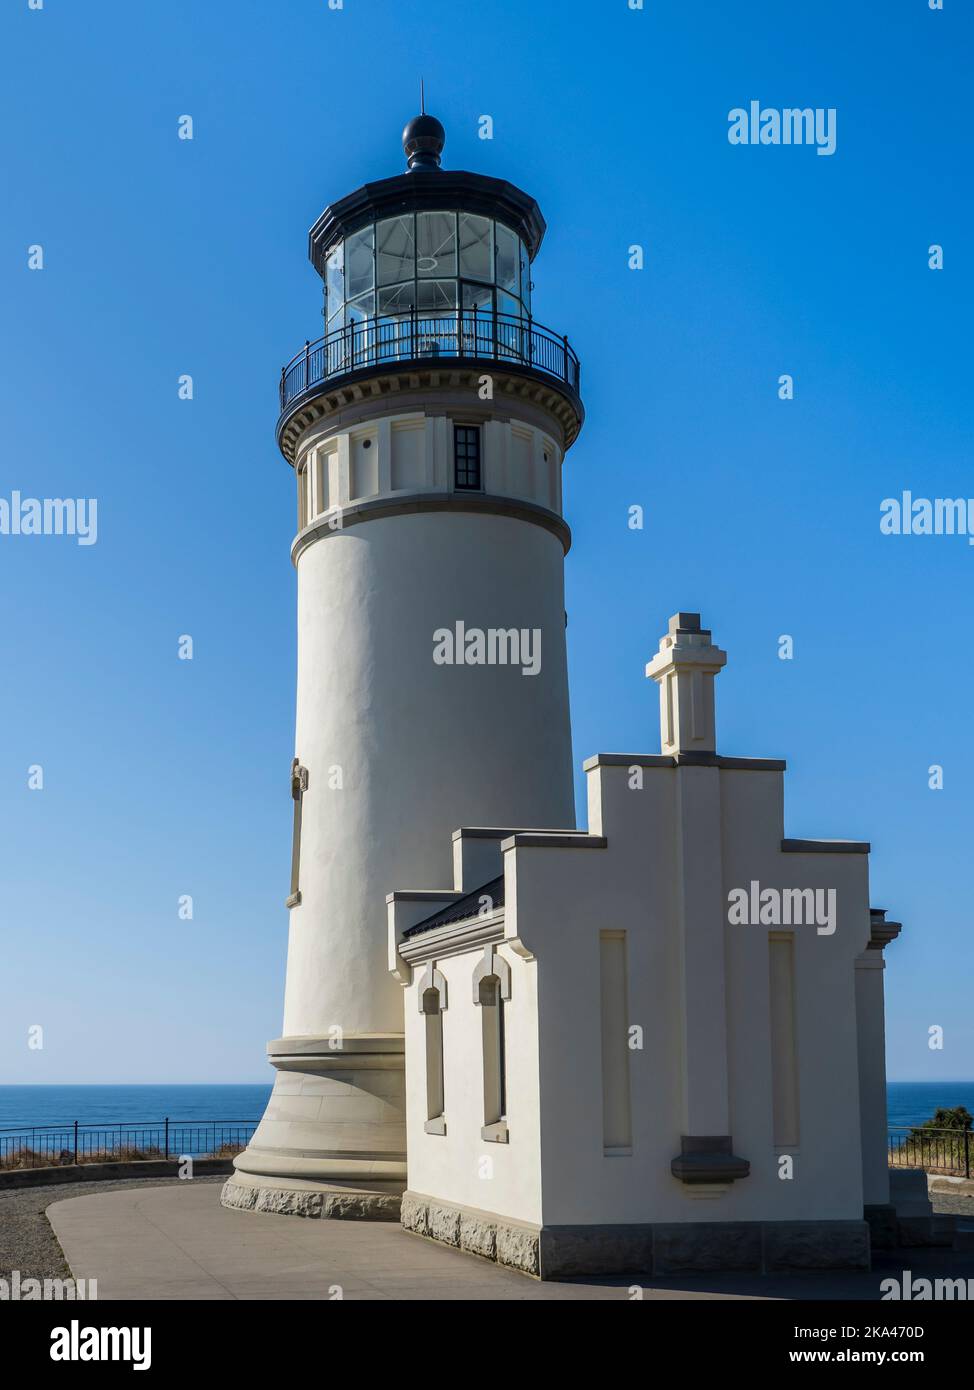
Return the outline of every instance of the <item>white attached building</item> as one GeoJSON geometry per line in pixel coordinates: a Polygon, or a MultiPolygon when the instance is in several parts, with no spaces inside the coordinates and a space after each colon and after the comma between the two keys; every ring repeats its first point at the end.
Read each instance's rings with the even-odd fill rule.
{"type": "Polygon", "coordinates": [[[452,836],[454,883],[389,895],[390,969],[404,988],[408,1181],[401,1218],[408,1229],[543,1277],[596,1271],[674,1273],[705,1268],[765,1269],[869,1264],[869,1217],[879,1219],[889,1203],[886,1144],[882,948],[899,929],[869,907],[867,843],[785,838],[781,761],[719,756],[715,742],[714,679],[726,659],[694,614],[677,614],[646,672],[660,685],[662,754],[602,754],[588,760],[588,832],[508,827],[457,829],[452,836]]]}

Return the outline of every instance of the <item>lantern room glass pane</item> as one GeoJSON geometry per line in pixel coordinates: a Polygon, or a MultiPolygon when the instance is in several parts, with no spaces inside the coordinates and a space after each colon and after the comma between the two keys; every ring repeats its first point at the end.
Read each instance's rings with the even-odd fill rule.
{"type": "Polygon", "coordinates": [[[374,347],[374,293],[371,291],[347,302],[346,311],[347,323],[346,340],[342,344],[345,355],[345,367],[349,370],[369,363],[374,347]]]}
{"type": "Polygon", "coordinates": [[[496,223],[496,282],[498,286],[518,295],[519,261],[519,242],[514,233],[500,223],[496,223]]]}
{"type": "Polygon", "coordinates": [[[527,248],[523,242],[519,242],[520,252],[520,273],[521,297],[525,315],[530,317],[531,307],[530,280],[530,261],[527,248]]]}
{"type": "Polygon", "coordinates": [[[524,354],[526,336],[522,324],[522,314],[520,302],[508,294],[499,290],[497,294],[496,348],[499,355],[507,355],[517,358],[522,358],[524,354]]]}
{"type": "Polygon", "coordinates": [[[376,224],[376,253],[377,281],[380,286],[387,285],[413,278],[415,274],[415,247],[414,214],[387,219],[376,224]]]}
{"type": "Polygon", "coordinates": [[[328,258],[326,265],[326,316],[329,321],[342,310],[345,298],[344,281],[344,243],[339,243],[328,258]]]}
{"type": "Polygon", "coordinates": [[[347,299],[351,299],[374,288],[374,270],[373,253],[374,231],[371,225],[348,238],[345,244],[345,290],[347,299]]]}
{"type": "Polygon", "coordinates": [[[405,313],[411,311],[415,306],[415,283],[412,279],[404,283],[380,288],[378,292],[378,311],[380,315],[405,313]]]}
{"type": "Polygon", "coordinates": [[[347,323],[359,324],[368,318],[374,317],[375,309],[375,296],[373,292],[369,292],[347,302],[346,311],[347,323]]]}
{"type": "Polygon", "coordinates": [[[417,274],[421,277],[433,276],[440,277],[457,275],[457,239],[456,214],[452,212],[418,213],[416,230],[417,246],[417,274]]]}
{"type": "Polygon", "coordinates": [[[490,219],[466,213],[459,212],[459,244],[460,276],[488,282],[493,282],[492,251],[491,247],[492,235],[492,225],[490,219]]]}
{"type": "Polygon", "coordinates": [[[418,283],[418,309],[424,313],[433,313],[457,309],[457,280],[423,280],[418,283]]]}
{"type": "Polygon", "coordinates": [[[476,310],[485,314],[493,312],[493,298],[494,292],[492,287],[488,285],[481,285],[463,284],[463,308],[466,312],[476,310]]]}

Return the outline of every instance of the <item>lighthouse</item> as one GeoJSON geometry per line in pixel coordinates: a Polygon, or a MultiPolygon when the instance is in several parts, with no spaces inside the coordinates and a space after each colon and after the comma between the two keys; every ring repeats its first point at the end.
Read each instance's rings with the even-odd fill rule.
{"type": "Polygon", "coordinates": [[[575,826],[562,568],[571,537],[562,514],[562,465],[583,423],[578,358],[564,335],[534,318],[533,265],[546,229],[536,200],[505,180],[440,167],[446,135],[440,122],[424,112],[403,131],[406,171],[363,186],[325,209],[309,231],[309,257],[324,286],[324,336],[305,345],[281,371],[277,443],[294,477],[298,520],[290,554],[297,576],[296,732],[290,786],[293,827],[283,1036],[267,1045],[276,1080],[268,1108],[223,1195],[226,1205],[310,1215],[385,1217],[396,1214],[406,1179],[403,998],[388,969],[386,895],[443,884],[443,902],[454,901],[456,831],[475,847],[478,828],[570,830],[575,826]]]}

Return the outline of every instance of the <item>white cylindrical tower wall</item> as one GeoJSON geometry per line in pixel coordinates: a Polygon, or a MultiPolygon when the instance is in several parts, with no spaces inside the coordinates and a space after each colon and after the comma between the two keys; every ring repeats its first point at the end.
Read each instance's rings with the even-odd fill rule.
{"type": "Polygon", "coordinates": [[[567,827],[575,825],[566,658],[562,539],[547,526],[503,511],[504,497],[548,506],[559,498],[560,457],[554,441],[528,422],[511,419],[483,423],[484,494],[499,510],[468,511],[434,505],[444,494],[462,507],[465,499],[449,490],[453,419],[411,412],[310,438],[302,453],[315,489],[309,507],[322,518],[300,536],[294,550],[298,582],[298,668],[295,754],[310,778],[303,804],[299,903],[291,912],[284,1034],[298,1037],[340,1027],[344,1033],[401,1032],[401,992],[387,970],[385,893],[407,881],[419,889],[452,887],[451,832],[464,824],[567,827]],[[437,632],[470,629],[527,632],[532,665],[436,664],[437,632]],[[403,504],[406,496],[417,509],[336,524],[335,505],[403,504]]]}
{"type": "Polygon", "coordinates": [[[387,971],[385,894],[399,884],[445,889],[452,887],[451,832],[465,824],[569,827],[574,824],[561,545],[553,533],[516,517],[436,511],[374,519],[325,536],[304,550],[298,561],[298,673],[296,755],[310,776],[303,804],[300,904],[292,909],[284,1029],[289,1037],[340,1027],[348,1033],[401,1030],[402,991],[387,971]],[[520,666],[435,665],[433,633],[460,623],[470,628],[526,631],[541,638],[538,674],[524,674],[520,666]]]}

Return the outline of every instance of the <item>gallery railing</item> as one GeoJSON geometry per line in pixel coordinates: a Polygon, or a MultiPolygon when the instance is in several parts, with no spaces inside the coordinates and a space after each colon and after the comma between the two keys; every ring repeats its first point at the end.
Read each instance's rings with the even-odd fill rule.
{"type": "Polygon", "coordinates": [[[183,1155],[195,1157],[213,1156],[228,1157],[245,1148],[257,1126],[258,1121],[213,1120],[183,1121],[166,1118],[160,1121],[135,1123],[128,1122],[85,1124],[75,1121],[64,1124],[0,1129],[0,1172],[28,1168],[76,1164],[176,1158],[183,1155]]]}
{"type": "Polygon", "coordinates": [[[579,392],[580,362],[567,339],[529,319],[507,315],[457,311],[426,315],[415,312],[370,318],[335,330],[315,342],[309,342],[282,370],[280,384],[281,411],[313,386],[361,369],[408,361],[465,358],[526,366],[566,384],[575,394],[579,392]]]}
{"type": "Polygon", "coordinates": [[[974,1151],[974,1135],[970,1130],[950,1129],[922,1129],[918,1127],[895,1127],[889,1131],[888,1146],[888,1160],[891,1167],[907,1167],[970,1178],[974,1151]]]}

